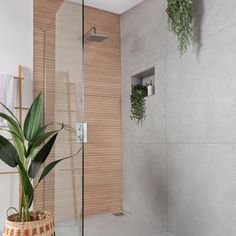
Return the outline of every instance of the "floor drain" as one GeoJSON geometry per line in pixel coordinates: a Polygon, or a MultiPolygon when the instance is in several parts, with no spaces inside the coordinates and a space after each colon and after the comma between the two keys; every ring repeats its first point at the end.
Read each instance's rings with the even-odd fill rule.
{"type": "Polygon", "coordinates": [[[116,212],[118,213],[113,213],[113,215],[119,217],[119,216],[123,216],[125,214],[122,212],[116,212]]]}

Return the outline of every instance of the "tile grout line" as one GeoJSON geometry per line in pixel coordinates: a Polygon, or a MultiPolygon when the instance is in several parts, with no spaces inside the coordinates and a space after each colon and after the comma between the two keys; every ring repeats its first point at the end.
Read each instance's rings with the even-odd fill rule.
{"type": "MultiPolygon", "coordinates": [[[[165,171],[166,169],[165,178],[166,178],[165,180],[166,188],[165,192],[166,196],[165,195],[166,201],[166,231],[170,230],[169,229],[169,210],[168,193],[168,163],[167,146],[167,84],[165,79],[164,86],[164,118],[165,116],[164,123],[164,131],[165,149],[165,164],[166,166],[165,171]]],[[[167,55],[165,55],[164,63],[166,64],[164,66],[165,70],[165,75],[167,71],[167,55]]],[[[166,78],[166,75],[165,76],[166,78]]]]}
{"type": "Polygon", "coordinates": [[[213,143],[208,142],[210,143],[199,143],[201,142],[197,143],[198,142],[194,143],[190,143],[184,142],[180,143],[179,141],[179,143],[175,142],[177,143],[173,142],[163,142],[161,143],[123,143],[123,145],[166,145],[164,144],[171,145],[236,145],[236,142],[230,142],[220,143],[222,142],[217,143],[211,142],[213,143]]]}

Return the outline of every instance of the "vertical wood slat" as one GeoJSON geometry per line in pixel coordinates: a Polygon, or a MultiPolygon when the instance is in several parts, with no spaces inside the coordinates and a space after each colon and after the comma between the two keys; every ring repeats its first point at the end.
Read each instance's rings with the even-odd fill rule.
{"type": "Polygon", "coordinates": [[[19,111],[18,109],[19,113],[19,120],[22,125],[22,67],[23,66],[19,65],[18,72],[19,79],[18,80],[18,97],[19,103],[18,101],[19,111]]]}
{"type": "Polygon", "coordinates": [[[85,147],[85,215],[110,212],[119,212],[122,208],[122,173],[121,134],[121,123],[120,86],[121,82],[120,69],[120,19],[119,15],[90,7],[85,7],[85,34],[91,27],[95,26],[98,33],[104,34],[110,37],[106,40],[100,43],[94,42],[86,42],[84,52],[84,63],[85,101],[85,120],[88,124],[88,142],[85,147]]]}

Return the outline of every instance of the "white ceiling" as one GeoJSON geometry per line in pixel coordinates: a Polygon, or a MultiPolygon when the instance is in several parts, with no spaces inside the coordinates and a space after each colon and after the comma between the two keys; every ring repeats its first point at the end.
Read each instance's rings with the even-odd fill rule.
{"type": "Polygon", "coordinates": [[[139,3],[143,1],[144,0],[84,0],[85,5],[91,6],[97,8],[109,11],[120,14],[126,11],[139,3]]]}

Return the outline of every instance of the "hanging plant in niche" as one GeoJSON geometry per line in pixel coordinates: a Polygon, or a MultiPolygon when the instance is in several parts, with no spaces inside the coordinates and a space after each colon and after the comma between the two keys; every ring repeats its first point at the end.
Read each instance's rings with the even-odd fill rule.
{"type": "Polygon", "coordinates": [[[139,84],[137,85],[132,85],[132,92],[130,97],[131,103],[131,120],[134,120],[138,125],[142,125],[144,120],[145,120],[146,116],[145,112],[146,112],[145,96],[147,96],[147,86],[146,86],[139,84]]]}
{"type": "Polygon", "coordinates": [[[190,44],[193,44],[193,26],[192,5],[192,0],[167,0],[168,2],[167,12],[169,19],[168,18],[169,27],[170,31],[173,31],[175,35],[176,34],[178,42],[178,46],[180,54],[181,55],[182,55],[186,52],[187,48],[190,44]]]}

